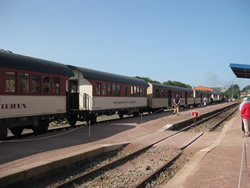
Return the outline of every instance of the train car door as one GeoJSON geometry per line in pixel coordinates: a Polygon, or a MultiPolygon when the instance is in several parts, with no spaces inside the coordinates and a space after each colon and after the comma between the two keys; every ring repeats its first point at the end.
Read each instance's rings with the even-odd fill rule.
{"type": "Polygon", "coordinates": [[[67,95],[67,109],[70,110],[75,109],[79,109],[79,100],[78,85],[78,80],[69,80],[69,89],[67,95]]]}
{"type": "Polygon", "coordinates": [[[168,107],[171,108],[172,108],[172,91],[170,90],[168,90],[168,107]]]}
{"type": "Polygon", "coordinates": [[[186,91],[185,94],[185,106],[188,106],[188,95],[186,91]]]}
{"type": "Polygon", "coordinates": [[[69,92],[72,93],[78,93],[78,80],[69,80],[69,92]]]}

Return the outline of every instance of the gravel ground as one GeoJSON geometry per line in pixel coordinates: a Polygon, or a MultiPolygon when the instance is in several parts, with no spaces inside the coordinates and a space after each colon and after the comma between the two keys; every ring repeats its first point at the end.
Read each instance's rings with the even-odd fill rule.
{"type": "Polygon", "coordinates": [[[85,180],[80,185],[76,185],[76,187],[83,187],[81,188],[92,187],[106,188],[117,187],[133,187],[147,176],[148,176],[157,169],[164,164],[170,160],[171,158],[179,153],[179,149],[164,147],[153,147],[142,154],[129,161],[122,165],[118,167],[105,172],[97,177],[93,179],[85,180]]]}

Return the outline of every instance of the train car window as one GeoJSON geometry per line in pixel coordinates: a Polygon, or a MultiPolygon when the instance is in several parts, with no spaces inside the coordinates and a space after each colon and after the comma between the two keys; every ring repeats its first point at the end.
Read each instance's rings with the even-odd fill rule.
{"type": "Polygon", "coordinates": [[[102,95],[105,96],[106,96],[106,83],[102,83],[102,95]]]}
{"type": "Polygon", "coordinates": [[[121,95],[121,91],[120,84],[117,84],[116,87],[117,91],[117,95],[120,96],[121,95]]]}
{"type": "Polygon", "coordinates": [[[138,95],[137,94],[137,88],[138,87],[134,86],[134,96],[138,95]]]}
{"type": "Polygon", "coordinates": [[[140,96],[140,89],[141,88],[137,87],[137,96],[140,96]]]}
{"type": "Polygon", "coordinates": [[[16,73],[14,72],[6,72],[6,83],[5,92],[10,93],[15,93],[16,91],[16,73]]]}
{"type": "Polygon", "coordinates": [[[134,94],[133,90],[134,92],[133,87],[133,86],[131,86],[131,96],[135,95],[134,94]]]}
{"type": "Polygon", "coordinates": [[[25,94],[29,93],[29,74],[25,73],[21,73],[20,76],[20,92],[21,94],[25,94]]]}
{"type": "Polygon", "coordinates": [[[96,95],[101,95],[101,83],[97,83],[96,88],[96,95]]]}
{"type": "Polygon", "coordinates": [[[50,94],[50,77],[48,76],[43,76],[43,93],[46,94],[50,94]]]}
{"type": "Polygon", "coordinates": [[[115,96],[116,94],[116,84],[112,84],[112,95],[115,96]]]}
{"type": "Polygon", "coordinates": [[[156,98],[160,98],[160,91],[161,90],[157,89],[155,91],[155,96],[156,98]]]}
{"type": "Polygon", "coordinates": [[[60,79],[61,78],[55,77],[53,79],[53,93],[56,94],[60,94],[60,79]]]}
{"type": "Polygon", "coordinates": [[[143,89],[144,88],[140,87],[140,96],[143,96],[143,89]]]}
{"type": "Polygon", "coordinates": [[[112,84],[108,83],[108,89],[107,87],[108,92],[108,96],[111,96],[111,85],[112,84]]]}
{"type": "Polygon", "coordinates": [[[125,85],[124,88],[125,92],[125,96],[128,96],[127,89],[128,91],[127,85],[125,85]]]}
{"type": "Polygon", "coordinates": [[[41,76],[39,75],[32,75],[32,93],[35,94],[40,94],[41,92],[41,76]]]}

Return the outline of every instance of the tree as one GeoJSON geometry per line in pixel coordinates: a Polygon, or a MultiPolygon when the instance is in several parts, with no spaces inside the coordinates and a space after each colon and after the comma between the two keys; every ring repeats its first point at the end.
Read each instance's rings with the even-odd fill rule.
{"type": "Polygon", "coordinates": [[[153,80],[147,77],[141,77],[137,76],[135,77],[146,81],[147,82],[159,84],[161,84],[159,81],[153,80]]]}
{"type": "Polygon", "coordinates": [[[223,93],[225,97],[230,98],[234,98],[238,99],[239,98],[240,88],[237,84],[233,84],[223,93]]]}
{"type": "Polygon", "coordinates": [[[0,49],[0,52],[3,52],[12,54],[13,52],[9,50],[0,49]]]}
{"type": "Polygon", "coordinates": [[[249,85],[245,87],[244,87],[242,91],[240,92],[243,92],[250,93],[250,85],[249,85]]]}
{"type": "Polygon", "coordinates": [[[178,81],[173,81],[169,80],[165,82],[162,83],[165,85],[175,86],[187,88],[193,88],[189,85],[178,81]]]}

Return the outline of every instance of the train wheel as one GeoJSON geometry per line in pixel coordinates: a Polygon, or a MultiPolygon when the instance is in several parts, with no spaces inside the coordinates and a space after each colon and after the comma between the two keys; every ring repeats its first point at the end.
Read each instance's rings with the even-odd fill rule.
{"type": "Polygon", "coordinates": [[[72,127],[76,127],[75,126],[77,119],[76,117],[72,117],[68,118],[68,122],[72,127]]]}
{"type": "Polygon", "coordinates": [[[0,138],[6,138],[8,133],[7,128],[5,127],[0,126],[0,138]]]}
{"type": "Polygon", "coordinates": [[[48,131],[49,123],[49,121],[47,120],[41,120],[40,122],[39,120],[39,125],[37,126],[33,126],[33,128],[32,128],[35,135],[37,135],[45,133],[48,131]]]}
{"type": "Polygon", "coordinates": [[[139,112],[133,112],[133,116],[135,117],[139,116],[139,112]]]}
{"type": "Polygon", "coordinates": [[[121,120],[123,118],[124,114],[122,113],[118,113],[118,114],[121,120]]]}
{"type": "Polygon", "coordinates": [[[10,128],[11,133],[15,136],[18,137],[22,134],[24,128],[22,127],[16,127],[14,128],[10,128]]]}
{"type": "Polygon", "coordinates": [[[97,120],[96,116],[92,116],[94,117],[91,117],[90,122],[91,125],[94,125],[95,124],[97,120]]]}

